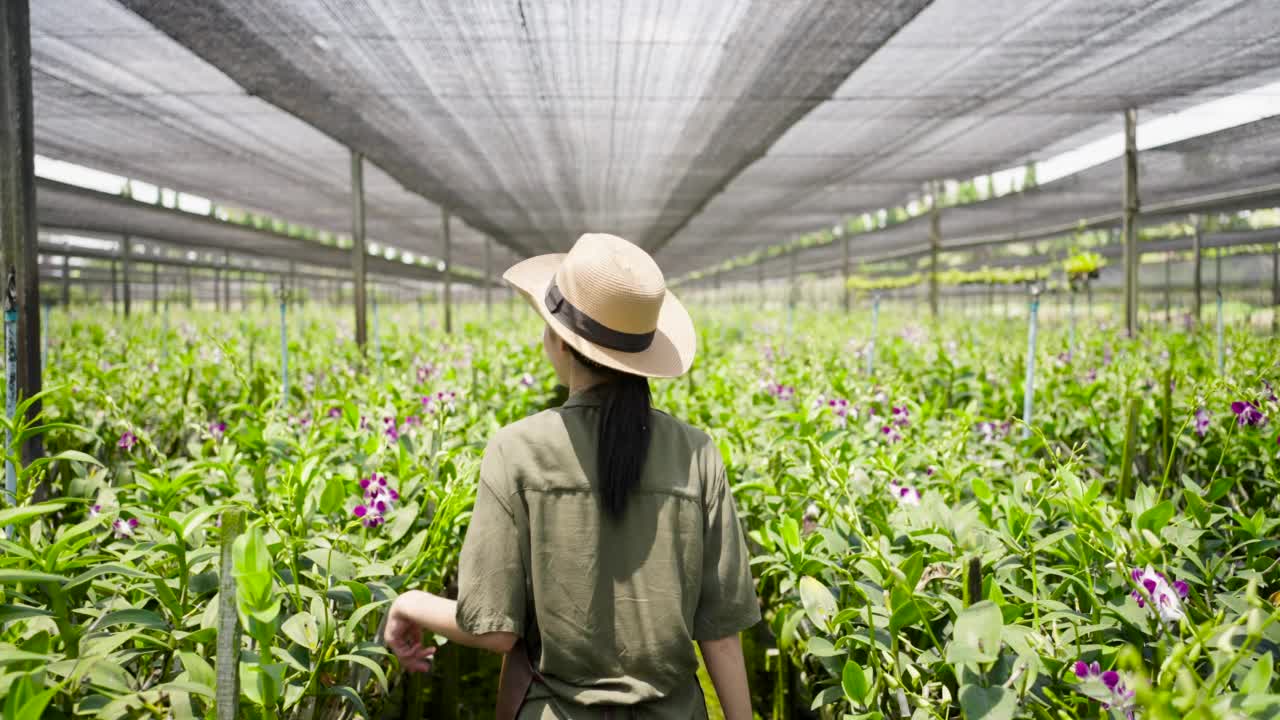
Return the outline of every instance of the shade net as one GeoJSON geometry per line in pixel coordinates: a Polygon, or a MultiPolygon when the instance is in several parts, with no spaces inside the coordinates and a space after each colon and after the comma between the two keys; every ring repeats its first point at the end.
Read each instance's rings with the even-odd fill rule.
{"type": "MultiPolygon", "coordinates": [[[[1189,220],[1192,215],[1280,206],[1280,116],[1139,152],[1138,159],[1140,213],[1139,226],[1189,220]]],[[[1123,160],[1114,160],[1033,189],[982,202],[941,209],[941,248],[953,250],[1048,237],[1069,237],[1082,220],[1093,220],[1093,227],[1118,227],[1123,215],[1123,160]]],[[[884,229],[851,237],[850,255],[854,263],[890,256],[920,256],[929,252],[929,218],[926,214],[884,229]]],[[[798,264],[802,271],[839,272],[843,266],[843,239],[831,244],[799,251],[798,264]]],[[[784,257],[768,263],[768,274],[775,276],[789,273],[789,259],[784,257]]]]}
{"type": "MultiPolygon", "coordinates": [[[[460,220],[454,261],[479,268],[484,234],[503,244],[496,270],[521,255],[566,249],[582,230],[612,230],[653,249],[673,277],[867,210],[897,204],[932,179],[963,178],[1020,163],[1058,145],[1116,130],[1125,107],[1164,113],[1274,79],[1280,64],[1280,5],[1270,0],[945,0],[778,2],[771,0],[570,3],[549,1],[425,3],[394,0],[318,3],[305,0],[46,0],[32,4],[38,150],[337,231],[349,227],[349,147],[366,153],[370,238],[418,252],[440,255],[439,207],[449,207],[460,220]]],[[[919,236],[875,239],[895,249],[919,236]]],[[[958,237],[961,219],[947,217],[945,233],[958,237]]],[[[1098,201],[1116,205],[1120,197],[1097,187],[1098,201]]]]}
{"type": "MultiPolygon", "coordinates": [[[[237,259],[236,268],[249,267],[266,259],[275,259],[274,268],[289,262],[341,270],[348,275],[351,264],[351,251],[163,207],[41,179],[37,184],[37,204],[41,224],[43,228],[104,234],[116,241],[125,236],[215,256],[232,255],[237,259]]],[[[431,281],[441,278],[436,269],[370,255],[366,260],[369,273],[420,281],[431,281]]]]}
{"type": "MultiPolygon", "coordinates": [[[[32,4],[32,46],[36,152],[41,154],[210,198],[220,204],[261,212],[322,230],[350,235],[352,227],[351,164],[349,148],[317,129],[257,97],[114,0],[43,0],[32,4]]],[[[364,165],[367,240],[439,259],[443,254],[441,213],[437,206],[406,189],[371,162],[364,165]]],[[[482,269],[484,236],[457,219],[452,223],[454,263],[482,269]]],[[[495,273],[518,258],[500,245],[492,250],[495,273]]]]}

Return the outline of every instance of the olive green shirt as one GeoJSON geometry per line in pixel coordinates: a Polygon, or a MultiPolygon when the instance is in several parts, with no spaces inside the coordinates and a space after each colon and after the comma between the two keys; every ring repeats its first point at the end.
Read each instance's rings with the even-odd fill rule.
{"type": "Polygon", "coordinates": [[[531,688],[520,718],[602,717],[625,718],[704,718],[707,712],[696,677],[697,663],[693,641],[731,636],[757,623],[760,617],[743,536],[719,451],[708,435],[659,411],[652,411],[650,447],[639,487],[630,493],[623,517],[614,521],[603,515],[596,474],[599,399],[590,391],[571,396],[562,407],[542,412],[501,429],[489,443],[482,461],[475,508],[460,557],[457,624],[473,634],[501,631],[517,633],[536,647],[534,665],[545,681],[531,688]]]}

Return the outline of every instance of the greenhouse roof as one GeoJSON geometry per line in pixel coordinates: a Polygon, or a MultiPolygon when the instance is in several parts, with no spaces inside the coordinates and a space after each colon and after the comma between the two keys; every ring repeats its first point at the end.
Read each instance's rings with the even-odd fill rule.
{"type": "MultiPolygon", "coordinates": [[[[1274,159],[1280,155],[1280,116],[1139,152],[1140,224],[1157,224],[1185,218],[1194,213],[1227,212],[1280,205],[1280,167],[1274,159]]],[[[1123,160],[1113,160],[1054,182],[990,200],[941,209],[942,248],[952,250],[1070,235],[1077,230],[1118,226],[1122,219],[1123,160]]],[[[899,224],[852,237],[850,244],[851,259],[856,262],[923,256],[929,252],[929,219],[926,213],[899,224]]],[[[843,264],[841,240],[826,245],[798,250],[797,268],[802,272],[838,271],[843,264]]],[[[790,260],[784,256],[768,263],[767,275],[787,274],[790,260]]],[[[738,270],[754,275],[755,269],[738,270]]]]}
{"type": "MultiPolygon", "coordinates": [[[[247,92],[216,69],[113,0],[46,0],[32,4],[32,48],[36,153],[210,198],[221,205],[243,208],[346,236],[351,232],[350,154],[348,148],[304,122],[247,92]]],[[[440,208],[407,190],[371,163],[365,163],[366,230],[369,241],[436,258],[442,257],[440,208]]],[[[452,226],[454,264],[482,268],[484,236],[455,219],[452,226]]],[[[495,269],[517,260],[516,254],[494,247],[495,269]]],[[[77,224],[63,214],[63,224],[77,224]]]]}
{"type": "MultiPolygon", "coordinates": [[[[50,231],[91,232],[153,240],[190,249],[225,251],[241,258],[264,257],[316,266],[347,269],[351,267],[351,251],[316,242],[139,201],[123,197],[41,179],[37,183],[37,204],[42,227],[50,231]]],[[[368,270],[370,274],[424,281],[438,280],[442,275],[437,269],[371,255],[368,259],[368,270]]]]}
{"type": "MultiPolygon", "coordinates": [[[[45,0],[32,7],[38,153],[134,176],[333,231],[349,227],[349,147],[368,156],[369,238],[419,253],[439,255],[439,207],[448,207],[471,227],[458,229],[454,262],[479,266],[483,232],[511,250],[494,256],[497,269],[521,255],[564,249],[585,229],[610,229],[648,246],[673,278],[873,209],[901,204],[930,180],[968,177],[1017,165],[1120,128],[1120,112],[1168,113],[1280,78],[1280,5],[1270,0],[932,0],[788,3],[706,0],[678,3],[343,3],[135,0],[45,0]]],[[[1117,208],[1119,173],[1079,191],[1117,208]]],[[[947,217],[943,234],[959,238],[962,219],[947,217]]]]}

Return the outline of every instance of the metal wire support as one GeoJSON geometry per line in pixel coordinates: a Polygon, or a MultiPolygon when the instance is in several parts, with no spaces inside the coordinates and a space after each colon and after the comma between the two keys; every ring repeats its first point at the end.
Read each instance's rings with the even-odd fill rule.
{"type": "Polygon", "coordinates": [[[1137,237],[1135,223],[1140,207],[1136,135],[1137,109],[1129,108],[1124,114],[1125,149],[1124,154],[1124,197],[1123,230],[1125,276],[1124,295],[1125,326],[1128,336],[1132,337],[1136,335],[1138,328],[1138,258],[1137,237]]]}

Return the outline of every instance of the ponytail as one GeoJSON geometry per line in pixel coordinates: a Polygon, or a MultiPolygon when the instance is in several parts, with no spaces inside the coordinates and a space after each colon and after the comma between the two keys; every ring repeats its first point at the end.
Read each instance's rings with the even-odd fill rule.
{"type": "Polygon", "coordinates": [[[570,349],[575,358],[586,367],[607,378],[596,390],[601,398],[598,432],[599,437],[597,467],[602,505],[607,515],[616,520],[623,516],[630,492],[640,484],[650,442],[651,395],[647,378],[606,368],[584,357],[574,349],[570,349]]]}

